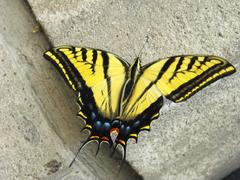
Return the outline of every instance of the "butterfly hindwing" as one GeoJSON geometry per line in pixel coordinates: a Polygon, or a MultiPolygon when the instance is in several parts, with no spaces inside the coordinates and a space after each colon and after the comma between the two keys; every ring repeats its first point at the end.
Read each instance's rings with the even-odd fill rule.
{"type": "Polygon", "coordinates": [[[162,98],[162,94],[161,93],[156,86],[152,82],[147,79],[144,78],[140,75],[137,80],[125,105],[122,114],[123,120],[127,120],[126,121],[135,119],[136,117],[142,113],[152,105],[150,104],[152,104],[162,98]]]}

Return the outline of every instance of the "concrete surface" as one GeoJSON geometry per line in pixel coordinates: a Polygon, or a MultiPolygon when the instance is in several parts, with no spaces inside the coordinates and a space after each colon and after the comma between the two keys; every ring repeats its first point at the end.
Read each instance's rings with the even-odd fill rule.
{"type": "Polygon", "coordinates": [[[80,161],[76,162],[72,168],[67,168],[74,156],[74,153],[87,134],[79,133],[84,124],[75,116],[78,108],[75,103],[76,97],[63,82],[59,75],[49,62],[43,59],[42,54],[48,47],[49,43],[41,31],[40,31],[31,11],[25,1],[17,0],[8,1],[0,0],[0,7],[1,11],[0,22],[0,124],[0,180],[57,179],[92,179],[125,179],[130,177],[132,179],[141,179],[127,163],[125,168],[118,174],[120,159],[118,155],[114,160],[109,157],[109,150],[105,145],[97,158],[95,156],[96,146],[91,145],[81,153],[80,161]]]}
{"type": "MultiPolygon", "coordinates": [[[[173,0],[169,1],[157,0],[125,0],[121,1],[97,0],[68,1],[46,0],[37,1],[29,0],[37,19],[43,26],[49,39],[55,46],[66,44],[94,47],[112,51],[131,62],[142,47],[146,34],[150,37],[149,42],[143,52],[142,61],[146,63],[162,57],[180,54],[212,54],[224,57],[235,65],[239,70],[240,52],[240,0],[229,1],[225,0],[173,0]]],[[[152,131],[148,133],[141,133],[138,144],[129,143],[127,153],[127,159],[134,168],[146,179],[220,179],[240,166],[240,102],[240,85],[239,80],[240,76],[239,71],[235,74],[216,83],[203,90],[186,102],[175,104],[167,101],[161,111],[161,119],[152,123],[152,131]]]]}

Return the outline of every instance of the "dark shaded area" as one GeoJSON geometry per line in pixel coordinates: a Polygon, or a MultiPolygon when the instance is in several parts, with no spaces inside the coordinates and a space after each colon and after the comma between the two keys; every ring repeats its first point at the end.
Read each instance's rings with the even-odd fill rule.
{"type": "Polygon", "coordinates": [[[234,171],[230,174],[223,178],[222,180],[239,180],[240,178],[240,168],[234,171]]]}

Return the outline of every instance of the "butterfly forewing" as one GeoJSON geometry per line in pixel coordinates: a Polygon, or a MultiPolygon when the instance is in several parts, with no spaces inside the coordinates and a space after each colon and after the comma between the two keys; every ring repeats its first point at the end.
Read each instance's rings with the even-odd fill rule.
{"type": "MultiPolygon", "coordinates": [[[[44,53],[45,57],[53,62],[64,76],[68,83],[73,89],[83,93],[88,96],[94,96],[90,99],[95,102],[85,102],[83,97],[83,103],[91,103],[96,105],[95,110],[102,114],[104,117],[112,119],[118,115],[120,110],[120,102],[124,85],[127,79],[127,70],[129,65],[114,54],[106,52],[102,50],[87,48],[83,48],[67,46],[58,47],[44,53]]],[[[83,112],[80,113],[84,116],[83,112]]]]}
{"type": "Polygon", "coordinates": [[[160,60],[145,66],[142,71],[142,77],[152,82],[159,90],[162,94],[172,101],[177,102],[184,101],[209,84],[216,81],[220,78],[231,74],[235,72],[235,69],[229,62],[222,58],[215,56],[206,56],[202,55],[196,56],[189,55],[185,56],[176,56],[160,60]]]}

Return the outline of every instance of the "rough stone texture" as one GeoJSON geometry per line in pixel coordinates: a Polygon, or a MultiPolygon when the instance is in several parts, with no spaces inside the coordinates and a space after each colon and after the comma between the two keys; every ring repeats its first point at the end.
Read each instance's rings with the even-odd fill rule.
{"type": "MultiPolygon", "coordinates": [[[[181,0],[164,1],[160,0],[126,0],[122,1],[96,0],[85,0],[79,1],[75,0],[62,2],[55,0],[51,1],[45,0],[39,1],[29,0],[37,19],[43,26],[52,43],[56,46],[64,44],[86,46],[108,50],[116,53],[131,62],[141,48],[145,40],[145,35],[149,36],[149,42],[144,49],[141,57],[144,64],[162,57],[180,54],[212,54],[224,57],[234,64],[239,70],[240,52],[240,0],[229,1],[225,0],[181,0]]],[[[167,101],[161,111],[162,117],[152,124],[152,133],[141,133],[138,144],[129,143],[127,160],[146,179],[219,179],[239,167],[240,153],[240,95],[240,85],[239,80],[240,76],[239,72],[214,84],[203,90],[186,102],[175,104],[167,101]]]]}
{"type": "Polygon", "coordinates": [[[0,123],[0,180],[6,180],[17,179],[21,180],[34,179],[101,179],[112,179],[116,177],[119,179],[133,178],[131,179],[141,179],[127,163],[122,172],[118,175],[119,157],[112,160],[109,156],[109,150],[105,145],[97,158],[94,157],[96,148],[94,144],[88,148],[88,151],[83,151],[81,157],[81,161],[77,161],[72,168],[68,168],[69,163],[73,158],[77,148],[86,135],[79,132],[83,124],[76,116],[77,108],[74,102],[76,97],[63,82],[59,75],[49,62],[43,59],[42,54],[48,47],[48,43],[35,20],[28,6],[24,1],[16,0],[10,1],[0,1],[1,16],[0,17],[0,123]]]}

